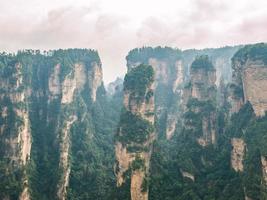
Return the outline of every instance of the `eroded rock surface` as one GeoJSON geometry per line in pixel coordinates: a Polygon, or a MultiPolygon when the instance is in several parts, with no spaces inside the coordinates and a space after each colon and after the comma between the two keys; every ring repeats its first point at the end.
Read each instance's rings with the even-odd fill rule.
{"type": "Polygon", "coordinates": [[[232,146],[231,159],[231,165],[233,169],[237,172],[240,171],[241,173],[244,169],[244,165],[243,162],[245,154],[246,146],[246,145],[243,139],[239,138],[232,138],[231,141],[232,146]]]}

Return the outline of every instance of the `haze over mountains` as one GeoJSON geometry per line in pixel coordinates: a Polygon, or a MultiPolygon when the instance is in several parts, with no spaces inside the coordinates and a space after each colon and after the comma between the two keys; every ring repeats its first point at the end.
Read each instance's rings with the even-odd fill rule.
{"type": "Polygon", "coordinates": [[[0,1],[0,193],[0,200],[267,200],[267,14],[267,0],[244,0],[240,1],[222,0],[190,0],[184,1],[168,0],[28,0],[0,1]]]}
{"type": "Polygon", "coordinates": [[[0,2],[0,22],[1,30],[0,35],[1,39],[0,44],[0,49],[3,51],[14,52],[20,49],[41,49],[43,50],[65,48],[90,48],[98,50],[103,66],[105,85],[114,80],[119,76],[123,76],[126,72],[125,63],[125,57],[130,49],[145,46],[169,46],[183,49],[198,48],[216,48],[228,45],[232,46],[242,44],[262,42],[267,40],[266,24],[267,18],[266,10],[267,4],[266,0],[245,0],[239,1],[223,0],[192,0],[184,1],[168,0],[164,1],[158,0],[148,0],[144,1],[140,0],[114,0],[110,1],[102,0],[63,0],[29,0],[25,3],[18,0],[0,2]]]}
{"type": "Polygon", "coordinates": [[[22,200],[37,199],[111,199],[118,200],[177,199],[182,200],[215,199],[222,200],[265,199],[267,194],[267,177],[266,173],[267,153],[266,138],[267,122],[266,118],[267,102],[266,79],[267,47],[265,43],[250,45],[244,45],[214,49],[182,51],[168,47],[153,47],[138,48],[131,50],[126,57],[127,65],[127,73],[123,82],[119,79],[110,85],[107,92],[104,86],[101,61],[97,51],[88,49],[72,49],[49,51],[44,54],[33,50],[20,51],[16,54],[2,53],[0,57],[1,92],[0,99],[0,139],[1,171],[0,198],[9,200],[18,199],[22,200]]]}

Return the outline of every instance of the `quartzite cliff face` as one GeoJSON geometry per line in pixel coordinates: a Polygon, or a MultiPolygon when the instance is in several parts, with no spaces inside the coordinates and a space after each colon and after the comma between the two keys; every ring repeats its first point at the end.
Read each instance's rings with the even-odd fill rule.
{"type": "Polygon", "coordinates": [[[238,52],[233,58],[233,69],[234,71],[233,76],[233,80],[237,91],[235,95],[245,103],[248,101],[250,102],[253,108],[256,115],[262,117],[267,109],[267,90],[266,86],[267,82],[267,64],[263,52],[259,51],[257,55],[257,48],[260,49],[260,47],[248,46],[238,52]]]}
{"type": "MultiPolygon", "coordinates": [[[[132,200],[148,200],[148,179],[149,175],[150,159],[152,151],[152,145],[155,138],[154,123],[154,69],[150,66],[144,65],[140,65],[129,70],[124,80],[124,110],[122,111],[121,118],[115,144],[116,162],[115,171],[117,179],[117,187],[127,190],[132,200]],[[129,184],[130,188],[124,187],[122,186],[129,184]]],[[[117,198],[119,199],[126,198],[125,195],[117,198]]]]}

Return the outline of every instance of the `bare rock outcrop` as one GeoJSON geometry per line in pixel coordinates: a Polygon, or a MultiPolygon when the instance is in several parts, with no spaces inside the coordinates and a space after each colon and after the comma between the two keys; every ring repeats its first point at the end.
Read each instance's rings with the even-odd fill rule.
{"type": "Polygon", "coordinates": [[[73,64],[72,68],[69,74],[67,74],[61,82],[61,68],[62,68],[60,63],[55,65],[49,78],[48,86],[50,94],[50,101],[57,98],[61,97],[61,104],[68,104],[72,103],[76,91],[81,92],[84,88],[86,83],[90,89],[90,97],[94,103],[96,100],[96,96],[98,88],[102,85],[102,80],[103,76],[102,71],[101,64],[94,62],[90,63],[90,66],[86,66],[84,62],[78,62],[73,64]]]}
{"type": "Polygon", "coordinates": [[[235,94],[233,99],[237,99],[236,103],[232,103],[235,105],[239,105],[232,109],[236,112],[240,110],[239,106],[240,102],[243,104],[249,101],[251,104],[256,115],[257,116],[261,116],[265,115],[265,111],[267,111],[267,86],[266,88],[267,80],[267,64],[264,53],[264,50],[260,50],[264,44],[258,44],[256,45],[248,45],[243,48],[236,53],[232,60],[233,60],[232,66],[233,68],[233,86],[235,90],[235,94]],[[257,56],[255,56],[256,54],[257,51],[257,56]]]}
{"type": "Polygon", "coordinates": [[[232,138],[231,141],[232,146],[231,157],[231,165],[233,169],[237,172],[239,172],[237,171],[243,172],[244,168],[244,163],[243,163],[245,155],[246,147],[246,145],[243,139],[241,138],[232,138]]]}
{"type": "Polygon", "coordinates": [[[74,115],[72,116],[70,116],[64,123],[63,129],[61,133],[61,139],[62,141],[60,147],[60,161],[59,165],[63,172],[61,176],[61,180],[59,182],[58,188],[57,195],[60,200],[64,200],[66,199],[67,191],[67,187],[69,183],[70,168],[69,164],[70,144],[70,131],[71,127],[73,124],[77,119],[78,118],[74,115]]]}

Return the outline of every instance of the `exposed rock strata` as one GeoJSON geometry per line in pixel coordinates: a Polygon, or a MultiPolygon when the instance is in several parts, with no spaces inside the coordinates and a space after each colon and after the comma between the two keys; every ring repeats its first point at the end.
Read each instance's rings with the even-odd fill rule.
{"type": "Polygon", "coordinates": [[[60,182],[58,186],[58,190],[57,195],[60,200],[65,200],[66,198],[67,191],[67,187],[69,183],[70,168],[69,164],[70,144],[70,130],[72,125],[77,119],[77,117],[75,116],[70,116],[64,123],[63,129],[61,133],[61,140],[62,140],[60,148],[60,163],[59,165],[63,172],[61,177],[62,177],[60,182]]]}

